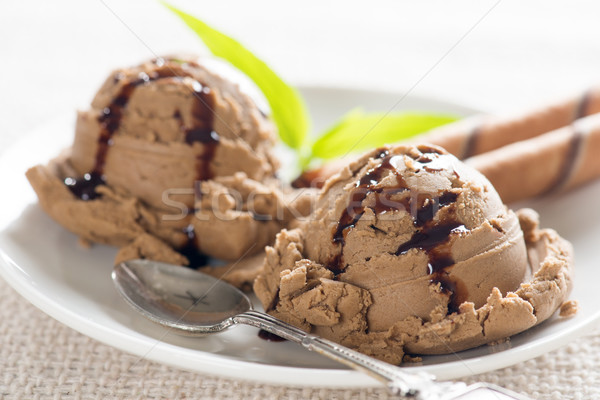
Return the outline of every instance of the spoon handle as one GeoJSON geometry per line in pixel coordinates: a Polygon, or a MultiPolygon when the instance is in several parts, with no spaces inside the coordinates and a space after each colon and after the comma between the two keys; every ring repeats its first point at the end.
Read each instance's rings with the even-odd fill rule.
{"type": "Polygon", "coordinates": [[[449,383],[433,383],[434,376],[423,372],[415,373],[407,373],[395,366],[375,359],[323,338],[309,334],[297,328],[275,318],[267,314],[255,311],[248,311],[233,317],[233,322],[249,325],[260,328],[301,345],[309,350],[314,351],[353,368],[364,372],[386,384],[392,392],[402,395],[409,395],[421,398],[426,395],[428,399],[441,398],[443,392],[447,394],[449,389],[457,389],[464,388],[465,384],[449,383]]]}

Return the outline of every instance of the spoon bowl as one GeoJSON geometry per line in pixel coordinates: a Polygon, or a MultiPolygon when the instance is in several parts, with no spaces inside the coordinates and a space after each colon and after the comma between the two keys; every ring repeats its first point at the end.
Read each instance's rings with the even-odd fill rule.
{"type": "Polygon", "coordinates": [[[112,278],[118,291],[130,305],[148,319],[161,325],[171,327],[188,336],[202,336],[224,330],[234,323],[230,318],[253,309],[248,297],[238,289],[219,279],[187,268],[149,260],[131,260],[117,265],[112,271],[112,278]]]}

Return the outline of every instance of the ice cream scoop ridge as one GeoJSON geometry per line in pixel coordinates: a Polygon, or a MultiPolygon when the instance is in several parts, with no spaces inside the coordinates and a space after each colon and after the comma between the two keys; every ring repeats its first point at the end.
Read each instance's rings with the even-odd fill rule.
{"type": "Polygon", "coordinates": [[[255,282],[254,289],[267,311],[293,324],[390,362],[399,363],[405,352],[422,354],[447,353],[502,339],[524,330],[549,317],[565,299],[570,289],[571,247],[552,230],[540,230],[537,226],[537,216],[529,210],[516,213],[506,208],[487,179],[440,148],[426,145],[386,147],[369,152],[326,182],[313,215],[298,229],[281,231],[273,248],[267,248],[267,257],[261,273],[255,282]]]}

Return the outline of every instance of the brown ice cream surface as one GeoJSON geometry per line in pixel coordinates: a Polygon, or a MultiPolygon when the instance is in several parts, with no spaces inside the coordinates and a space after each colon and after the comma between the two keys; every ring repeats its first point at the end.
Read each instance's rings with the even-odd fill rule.
{"type": "Polygon", "coordinates": [[[73,145],[47,166],[39,165],[28,170],[27,176],[39,199],[41,207],[56,221],[86,241],[113,245],[121,248],[117,260],[138,257],[182,264],[201,262],[189,259],[202,254],[231,261],[260,252],[289,221],[292,213],[286,210],[284,189],[274,177],[278,164],[273,154],[276,137],[274,126],[237,84],[227,80],[195,59],[166,58],[149,61],[135,67],[120,69],[111,73],[94,98],[89,110],[78,112],[73,145]],[[219,218],[212,213],[212,204],[218,204],[219,218]]]}
{"type": "Polygon", "coordinates": [[[372,151],[349,165],[326,182],[313,215],[299,227],[279,233],[273,247],[269,247],[263,269],[254,284],[254,290],[268,312],[294,325],[392,363],[400,363],[404,354],[437,354],[457,351],[500,340],[529,328],[550,317],[566,299],[571,287],[572,252],[570,244],[551,230],[538,228],[538,216],[533,210],[521,210],[516,213],[506,208],[487,179],[440,148],[421,145],[387,147],[372,151]]]}

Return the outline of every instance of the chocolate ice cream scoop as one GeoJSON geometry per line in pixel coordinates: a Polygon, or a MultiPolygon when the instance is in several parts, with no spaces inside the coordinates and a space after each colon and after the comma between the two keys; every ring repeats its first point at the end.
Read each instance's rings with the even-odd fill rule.
{"type": "Polygon", "coordinates": [[[248,196],[227,206],[232,209],[227,218],[214,218],[201,199],[223,193],[235,201],[239,190],[260,187],[262,201],[271,206],[263,212],[271,217],[283,197],[274,175],[278,164],[273,154],[277,136],[274,125],[237,83],[221,76],[213,61],[209,67],[201,59],[165,57],[148,61],[136,66],[117,70],[110,74],[92,101],[90,109],[78,113],[73,145],[47,166],[37,165],[26,173],[45,211],[62,225],[86,241],[115,245],[121,248],[118,259],[143,258],[199,267],[205,260],[198,253],[228,260],[259,252],[274,239],[275,232],[286,226],[287,220],[257,221],[251,213],[254,209],[248,196]]]}
{"type": "Polygon", "coordinates": [[[463,301],[473,301],[477,307],[483,305],[494,286],[504,292],[516,289],[522,281],[528,266],[524,240],[516,215],[505,207],[490,183],[478,172],[466,166],[440,148],[428,146],[388,148],[377,150],[350,167],[347,176],[343,173],[327,182],[320,205],[306,227],[306,254],[308,258],[324,265],[334,272],[338,280],[355,284],[370,291],[374,301],[368,312],[370,326],[379,329],[387,329],[396,321],[412,315],[425,318],[438,306],[455,312],[463,301]],[[389,307],[388,300],[396,298],[394,308],[389,307]],[[439,285],[439,290],[430,292],[434,284],[439,285]]]}
{"type": "MultiPolygon", "coordinates": [[[[270,121],[264,117],[250,98],[240,91],[237,85],[222,78],[195,60],[156,59],[134,67],[115,71],[107,79],[93,100],[90,110],[79,112],[70,160],[79,177],[87,173],[102,177],[108,185],[126,188],[135,197],[154,207],[168,209],[162,194],[175,188],[192,188],[195,182],[244,171],[250,179],[262,179],[273,175],[277,165],[272,154],[276,136],[270,121]]],[[[180,199],[189,207],[193,206],[193,195],[180,199]]],[[[73,182],[72,189],[76,192],[81,180],[73,182]]]]}
{"type": "MultiPolygon", "coordinates": [[[[303,328],[392,362],[400,362],[405,349],[419,353],[446,353],[501,339],[540,322],[540,309],[523,290],[522,283],[539,270],[549,253],[568,272],[571,262],[570,245],[552,232],[538,230],[534,214],[522,212],[519,216],[506,208],[487,179],[440,148],[427,145],[385,147],[366,154],[326,182],[313,215],[300,228],[280,233],[273,249],[267,250],[267,259],[254,287],[265,308],[274,315],[303,328]],[[505,317],[514,319],[504,328],[494,325],[505,317]],[[532,262],[528,250],[541,251],[539,258],[532,262]],[[541,249],[545,244],[542,237],[552,241],[554,247],[541,249]],[[525,237],[521,224],[528,226],[525,237]]],[[[570,279],[563,270],[561,291],[557,291],[548,306],[555,309],[564,299],[568,291],[570,279]]]]}

